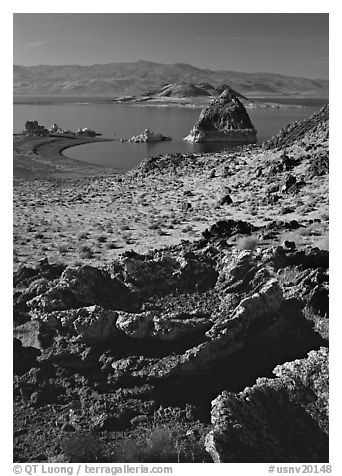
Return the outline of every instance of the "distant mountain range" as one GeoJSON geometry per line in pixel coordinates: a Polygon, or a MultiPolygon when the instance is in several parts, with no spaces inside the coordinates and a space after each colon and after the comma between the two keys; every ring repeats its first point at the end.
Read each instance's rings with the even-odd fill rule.
{"type": "Polygon", "coordinates": [[[273,96],[280,95],[318,97],[328,97],[329,80],[301,78],[268,73],[248,73],[229,71],[215,71],[207,69],[201,69],[188,64],[178,63],[170,65],[144,61],[129,63],[96,64],[90,66],[70,65],[46,65],[28,66],[14,65],[14,95],[32,96],[37,95],[78,96],[105,96],[140,95],[163,88],[173,83],[193,83],[197,85],[209,83],[215,88],[219,87],[226,83],[232,88],[249,97],[266,95],[273,96]]]}

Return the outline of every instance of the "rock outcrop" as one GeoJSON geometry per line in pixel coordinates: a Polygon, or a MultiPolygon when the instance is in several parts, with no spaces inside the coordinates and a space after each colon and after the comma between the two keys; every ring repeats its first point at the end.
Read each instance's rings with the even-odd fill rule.
{"type": "Polygon", "coordinates": [[[256,131],[252,123],[246,110],[238,98],[229,90],[223,92],[219,97],[215,99],[206,107],[202,111],[198,120],[188,136],[183,139],[192,142],[198,142],[217,141],[249,143],[256,142],[256,131]]]}
{"type": "Polygon", "coordinates": [[[219,249],[215,244],[234,235],[248,233],[256,228],[246,222],[229,220],[212,226],[201,240],[142,255],[132,252],[113,263],[108,270],[87,266],[56,268],[45,262],[43,266],[21,270],[16,276],[17,291],[26,306],[26,323],[15,327],[15,398],[18,405],[27,405],[36,409],[53,404],[66,405],[76,400],[83,410],[77,414],[65,414],[63,424],[95,431],[125,431],[136,417],[151,421],[156,409],[156,402],[163,407],[183,407],[187,404],[194,404],[202,418],[207,419],[210,402],[224,391],[215,401],[212,416],[213,427],[207,438],[207,449],[215,461],[271,461],[326,460],[326,390],[325,377],[318,368],[326,366],[327,354],[319,348],[327,345],[327,312],[326,305],[328,252],[316,249],[299,251],[278,247],[262,251],[219,249]],[[250,388],[259,376],[269,377],[273,368],[280,364],[275,371],[278,379],[261,378],[250,388]],[[298,444],[290,444],[282,433],[283,427],[298,444]],[[295,361],[314,348],[309,361],[295,361]],[[299,446],[304,430],[313,437],[299,446]],[[30,282],[30,292],[26,294],[24,283],[30,282]],[[297,421],[299,430],[290,429],[297,421]],[[276,428],[280,413],[284,417],[276,428]]]}
{"type": "Polygon", "coordinates": [[[214,429],[206,436],[206,448],[216,463],[261,462],[325,462],[329,460],[328,441],[328,349],[323,347],[319,350],[309,352],[307,358],[290,362],[277,366],[273,372],[277,377],[276,379],[259,378],[255,385],[237,394],[224,392],[212,402],[211,418],[214,429]]]}

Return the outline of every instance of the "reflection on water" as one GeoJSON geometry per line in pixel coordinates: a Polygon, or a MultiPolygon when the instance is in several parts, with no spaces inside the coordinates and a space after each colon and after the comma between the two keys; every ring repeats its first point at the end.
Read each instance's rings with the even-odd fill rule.
{"type": "MultiPolygon", "coordinates": [[[[65,104],[57,102],[53,104],[14,104],[14,132],[21,132],[27,120],[35,120],[46,126],[56,123],[65,129],[77,130],[78,127],[89,127],[103,134],[104,137],[118,139],[114,141],[83,145],[67,149],[64,154],[68,156],[85,162],[114,167],[128,169],[133,167],[146,157],[170,153],[206,153],[235,148],[238,144],[216,143],[212,142],[208,143],[193,144],[183,140],[199,117],[200,109],[173,107],[142,107],[131,105],[95,104],[65,104]],[[138,143],[120,142],[120,138],[127,139],[142,132],[146,128],[172,137],[172,141],[153,143],[138,143]]],[[[296,120],[301,120],[309,116],[320,108],[321,102],[313,105],[297,109],[249,109],[248,112],[257,131],[257,136],[259,144],[273,135],[286,125],[296,120]]]]}
{"type": "Polygon", "coordinates": [[[68,157],[80,160],[86,162],[126,169],[132,168],[142,161],[144,158],[149,157],[174,153],[190,154],[219,152],[227,149],[231,150],[243,144],[238,142],[230,143],[217,142],[199,143],[195,144],[180,140],[171,140],[173,141],[150,143],[134,143],[115,141],[111,142],[95,143],[86,144],[66,149],[63,153],[68,157]]]}

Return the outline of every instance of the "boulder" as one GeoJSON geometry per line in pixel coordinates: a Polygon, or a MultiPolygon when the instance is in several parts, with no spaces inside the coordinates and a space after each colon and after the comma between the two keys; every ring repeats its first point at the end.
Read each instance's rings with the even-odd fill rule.
{"type": "Polygon", "coordinates": [[[236,220],[230,219],[228,220],[221,220],[212,225],[209,229],[204,230],[202,234],[203,238],[207,240],[227,239],[235,235],[240,234],[246,234],[248,235],[257,230],[257,228],[251,224],[247,222],[240,220],[236,220]]]}
{"type": "MultiPolygon", "coordinates": [[[[56,311],[48,313],[39,313],[33,314],[34,320],[30,323],[45,327],[65,334],[65,332],[78,335],[81,341],[87,343],[92,344],[106,341],[118,334],[115,324],[118,314],[114,311],[103,308],[97,305],[83,307],[76,309],[71,309],[60,311],[56,311]]],[[[17,331],[19,327],[14,330],[17,331]]]]}
{"type": "Polygon", "coordinates": [[[128,289],[116,278],[111,279],[110,275],[104,271],[91,266],[78,266],[76,267],[67,267],[63,272],[58,281],[54,283],[45,293],[39,295],[27,302],[27,306],[31,309],[38,310],[44,312],[60,311],[68,309],[77,308],[96,304],[122,308],[132,307],[132,303],[130,298],[128,289]]]}
{"type": "Polygon", "coordinates": [[[40,350],[50,345],[52,336],[51,329],[42,322],[37,320],[32,320],[14,328],[13,333],[14,337],[21,342],[23,347],[32,347],[40,350]]]}
{"type": "Polygon", "coordinates": [[[295,177],[294,176],[290,174],[286,174],[281,183],[279,189],[282,193],[289,193],[294,186],[295,186],[297,181],[295,177]]]}
{"type": "Polygon", "coordinates": [[[115,324],[117,319],[118,314],[113,311],[104,309],[96,305],[76,310],[76,318],[73,322],[74,329],[83,342],[91,344],[100,343],[108,340],[118,334],[115,324]]]}
{"type": "Polygon", "coordinates": [[[147,338],[162,341],[174,341],[191,335],[200,332],[206,332],[213,324],[209,319],[189,316],[182,316],[182,318],[178,318],[172,314],[163,316],[156,315],[152,312],[148,311],[138,314],[120,313],[116,323],[117,327],[123,332],[129,336],[136,339],[147,338]]]}
{"type": "Polygon", "coordinates": [[[246,110],[240,101],[231,90],[225,90],[219,97],[215,99],[206,107],[202,110],[199,118],[188,136],[183,139],[192,142],[220,141],[233,142],[238,142],[247,143],[256,142],[256,131],[252,123],[246,110]]]}
{"type": "Polygon", "coordinates": [[[318,176],[322,176],[328,174],[329,172],[329,158],[328,151],[324,152],[326,153],[320,153],[316,155],[311,159],[310,164],[307,171],[308,178],[311,179],[318,176]]]}
{"type": "Polygon", "coordinates": [[[225,195],[219,200],[218,205],[221,206],[233,203],[233,201],[230,195],[228,194],[226,195],[225,195]]]}
{"type": "Polygon", "coordinates": [[[223,256],[220,265],[220,273],[216,285],[216,287],[222,295],[223,302],[227,297],[229,295],[233,295],[237,300],[245,297],[252,292],[256,292],[270,277],[270,273],[266,269],[264,263],[256,259],[255,254],[252,250],[243,250],[238,252],[228,253],[223,256]]]}
{"type": "Polygon", "coordinates": [[[276,366],[273,372],[277,379],[259,378],[254,385],[237,394],[225,391],[212,402],[211,421],[214,429],[206,436],[205,447],[216,463],[251,462],[255,463],[286,462],[299,462],[306,461],[323,463],[329,461],[328,428],[328,349],[323,347],[318,350],[309,352],[308,357],[276,366]]]}

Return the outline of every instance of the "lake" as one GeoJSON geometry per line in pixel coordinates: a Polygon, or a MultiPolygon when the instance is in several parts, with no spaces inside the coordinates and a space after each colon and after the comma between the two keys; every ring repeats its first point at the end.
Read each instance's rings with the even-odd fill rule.
{"type": "MultiPolygon", "coordinates": [[[[70,129],[75,131],[79,127],[89,127],[103,134],[103,137],[117,139],[111,142],[95,143],[73,147],[64,151],[64,155],[84,162],[124,169],[128,169],[133,167],[146,157],[169,153],[198,153],[219,151],[237,146],[224,143],[191,144],[182,140],[189,132],[198,118],[201,109],[197,108],[171,106],[165,107],[159,106],[155,107],[127,104],[114,104],[101,100],[93,101],[86,98],[74,99],[53,98],[49,100],[30,99],[21,100],[15,97],[14,112],[14,132],[21,132],[27,120],[36,120],[41,124],[48,127],[55,122],[64,129],[70,129]],[[129,138],[140,133],[146,128],[172,137],[173,141],[146,144],[139,143],[119,142],[120,138],[129,138]]],[[[262,142],[276,133],[288,123],[308,117],[329,100],[325,99],[300,99],[296,100],[274,98],[274,102],[306,105],[302,108],[278,109],[264,108],[247,110],[257,131],[258,143],[262,142]]],[[[273,98],[268,98],[264,100],[270,102],[273,98]]]]}

